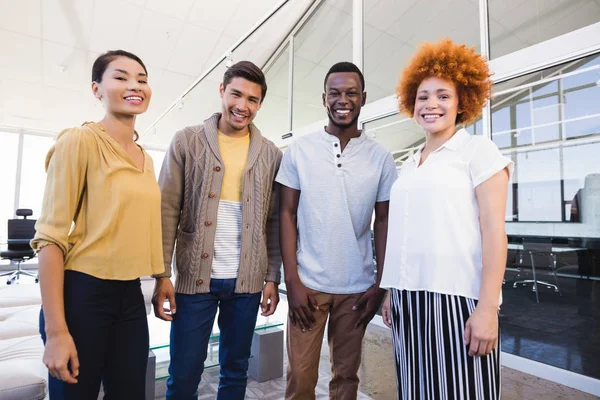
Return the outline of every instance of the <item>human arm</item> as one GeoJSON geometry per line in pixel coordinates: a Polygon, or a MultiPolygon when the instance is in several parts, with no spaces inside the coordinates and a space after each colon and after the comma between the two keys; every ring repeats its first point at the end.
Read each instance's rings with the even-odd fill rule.
{"type": "MultiPolygon", "coordinates": [[[[267,269],[266,282],[263,288],[261,307],[261,315],[266,316],[270,316],[275,312],[279,302],[279,291],[278,286],[281,279],[281,266],[282,262],[279,238],[280,220],[279,207],[281,192],[281,186],[278,182],[273,182],[271,198],[266,225],[267,259],[268,264],[267,269]]],[[[282,154],[278,148],[277,158],[275,164],[275,171],[279,170],[282,154]]]]}
{"type": "Polygon", "coordinates": [[[316,301],[306,286],[301,282],[298,272],[296,253],[297,253],[297,213],[300,195],[300,191],[286,186],[282,186],[281,191],[280,214],[280,241],[285,277],[289,307],[289,313],[290,319],[293,325],[298,324],[302,330],[309,330],[315,321],[312,310],[318,308],[316,301]]]}
{"type": "Polygon", "coordinates": [[[375,203],[374,241],[376,257],[377,271],[376,281],[374,285],[365,292],[357,301],[353,308],[356,311],[361,310],[361,315],[355,326],[358,327],[365,325],[365,328],[375,315],[379,308],[385,295],[386,291],[380,288],[380,284],[383,272],[385,253],[387,238],[388,223],[389,201],[383,201],[375,203]]]}
{"type": "Polygon", "coordinates": [[[506,168],[504,169],[476,187],[475,191],[479,208],[482,243],[482,269],[481,286],[477,306],[467,321],[465,328],[465,345],[469,345],[469,355],[476,355],[481,356],[490,354],[497,345],[498,339],[498,313],[499,301],[505,269],[507,253],[507,240],[504,221],[509,175],[506,168]]]}
{"type": "Polygon", "coordinates": [[[64,260],[69,248],[69,234],[72,224],[80,210],[86,182],[86,173],[89,161],[88,152],[87,131],[79,129],[73,129],[61,132],[55,144],[48,154],[46,161],[47,176],[41,213],[36,225],[36,234],[31,243],[32,248],[38,252],[38,265],[46,341],[43,360],[51,376],[69,383],[76,383],[79,372],[79,362],[75,345],[66,322],[64,302],[64,260]]]}
{"type": "Polygon", "coordinates": [[[185,152],[183,147],[186,143],[185,130],[176,133],[164,158],[159,178],[159,184],[161,192],[161,212],[163,252],[165,271],[161,274],[153,275],[156,280],[152,300],[155,316],[163,320],[172,321],[172,315],[176,313],[175,291],[170,278],[172,274],[171,266],[183,202],[185,186],[185,152]],[[165,299],[170,303],[168,308],[164,306],[165,299]]]}

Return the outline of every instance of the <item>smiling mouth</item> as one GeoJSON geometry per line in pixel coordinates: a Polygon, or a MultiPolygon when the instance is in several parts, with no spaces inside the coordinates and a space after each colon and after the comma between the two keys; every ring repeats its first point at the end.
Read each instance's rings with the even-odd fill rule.
{"type": "Polygon", "coordinates": [[[342,117],[344,117],[350,115],[351,110],[347,109],[337,109],[339,110],[334,110],[334,113],[339,116],[342,117]]]}
{"type": "Polygon", "coordinates": [[[247,116],[233,111],[231,113],[234,117],[242,119],[245,118],[247,118],[247,116]]]}
{"type": "Polygon", "coordinates": [[[432,122],[437,120],[443,116],[444,115],[436,114],[423,114],[422,117],[425,121],[432,122]]]}
{"type": "Polygon", "coordinates": [[[124,98],[125,100],[126,101],[135,104],[140,104],[143,102],[143,98],[139,96],[128,96],[124,98]]]}

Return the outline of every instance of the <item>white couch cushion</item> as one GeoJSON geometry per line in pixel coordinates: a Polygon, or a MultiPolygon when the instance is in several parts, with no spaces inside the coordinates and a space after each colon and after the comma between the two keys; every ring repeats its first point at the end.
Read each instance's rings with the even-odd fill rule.
{"type": "Polygon", "coordinates": [[[32,306],[27,306],[0,308],[0,340],[8,339],[26,336],[34,336],[39,335],[39,319],[40,305],[34,305],[32,306]]]}
{"type": "Polygon", "coordinates": [[[4,340],[0,340],[0,383],[0,399],[5,400],[39,400],[44,399],[46,395],[47,375],[47,370],[42,362],[42,358],[44,349],[42,341],[39,335],[4,340]]]}
{"type": "Polygon", "coordinates": [[[7,307],[11,307],[41,304],[41,294],[39,285],[35,284],[14,284],[0,289],[0,308],[7,307]]]}

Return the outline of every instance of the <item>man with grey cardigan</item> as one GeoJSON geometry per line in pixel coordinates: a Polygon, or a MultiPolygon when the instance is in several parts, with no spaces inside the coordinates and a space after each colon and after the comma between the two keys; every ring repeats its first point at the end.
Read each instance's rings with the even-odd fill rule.
{"type": "Polygon", "coordinates": [[[252,121],[265,97],[267,88],[263,72],[251,62],[242,61],[227,69],[220,87],[223,109],[199,125],[185,128],[175,134],[164,160],[159,179],[162,197],[162,227],[165,273],[157,275],[153,301],[155,315],[163,320],[172,321],[171,332],[169,377],[167,381],[167,400],[196,399],[216,313],[219,308],[219,356],[221,371],[217,399],[242,400],[245,394],[252,337],[260,304],[264,317],[273,314],[279,301],[278,288],[280,278],[281,258],[278,239],[278,203],[279,189],[275,179],[282,156],[281,151],[270,141],[263,137],[252,121]],[[176,275],[175,288],[170,279],[174,247],[176,275]],[[169,300],[169,308],[164,307],[165,300],[169,300]]]}

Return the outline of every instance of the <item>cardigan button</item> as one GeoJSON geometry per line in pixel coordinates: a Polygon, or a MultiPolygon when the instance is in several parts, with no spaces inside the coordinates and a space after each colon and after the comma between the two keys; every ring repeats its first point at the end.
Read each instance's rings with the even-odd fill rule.
{"type": "Polygon", "coordinates": [[[205,223],[205,227],[206,226],[208,227],[212,225],[212,222],[210,221],[206,221],[205,223]]]}
{"type": "Polygon", "coordinates": [[[203,284],[203,280],[202,279],[198,279],[196,282],[197,285],[199,286],[203,284]]]}
{"type": "Polygon", "coordinates": [[[209,254],[207,253],[203,253],[202,256],[203,259],[207,259],[209,256],[209,254]]]}
{"type": "Polygon", "coordinates": [[[210,192],[208,197],[210,198],[214,198],[216,195],[216,193],[214,192],[210,192]]]}
{"type": "Polygon", "coordinates": [[[218,172],[221,170],[221,167],[219,166],[217,166],[213,169],[218,172]]]}

